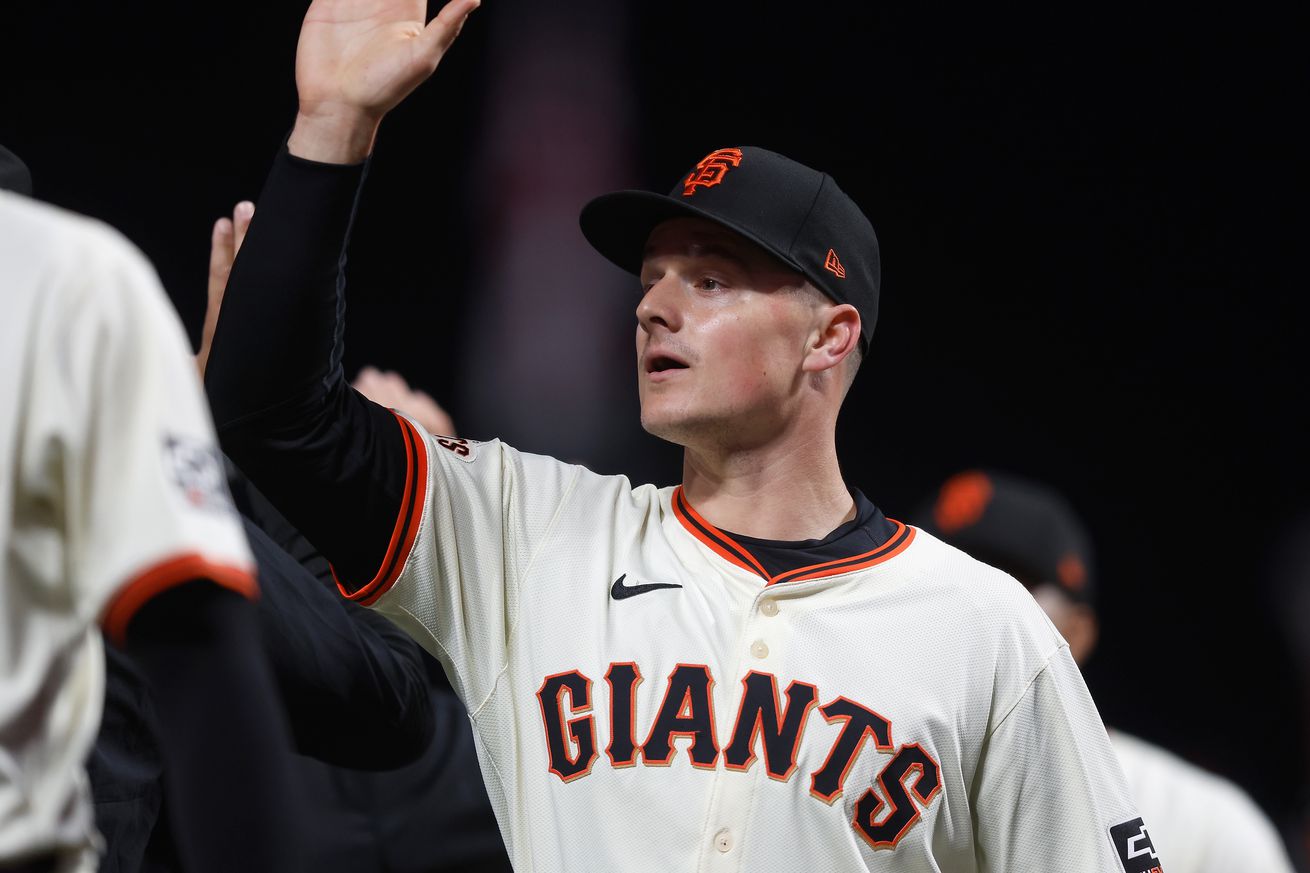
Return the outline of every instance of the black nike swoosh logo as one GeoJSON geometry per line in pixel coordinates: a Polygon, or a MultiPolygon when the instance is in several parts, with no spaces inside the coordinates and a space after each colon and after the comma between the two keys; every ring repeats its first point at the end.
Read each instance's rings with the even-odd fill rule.
{"type": "Polygon", "coordinates": [[[610,590],[611,597],[616,600],[621,600],[659,589],[679,588],[684,587],[680,584],[664,583],[653,583],[633,585],[623,585],[626,574],[622,574],[613,584],[610,590]]]}

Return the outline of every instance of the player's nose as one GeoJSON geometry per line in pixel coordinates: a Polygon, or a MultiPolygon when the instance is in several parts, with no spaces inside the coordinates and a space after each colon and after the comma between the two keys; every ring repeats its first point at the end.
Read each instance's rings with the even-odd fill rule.
{"type": "Polygon", "coordinates": [[[637,306],[636,313],[640,326],[648,333],[652,332],[657,325],[675,333],[681,326],[681,314],[678,304],[681,294],[679,283],[675,276],[667,274],[654,282],[643,294],[637,306]]]}

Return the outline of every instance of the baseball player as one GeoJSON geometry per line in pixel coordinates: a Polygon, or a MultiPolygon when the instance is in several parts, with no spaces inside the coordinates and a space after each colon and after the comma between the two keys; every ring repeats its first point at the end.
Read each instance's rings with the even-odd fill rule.
{"type": "MultiPolygon", "coordinates": [[[[286,870],[298,853],[285,751],[285,730],[271,704],[271,682],[258,650],[248,598],[255,593],[249,554],[221,475],[211,422],[179,322],[146,260],[115,232],[95,222],[0,190],[0,593],[0,871],[94,871],[102,843],[94,828],[83,764],[100,720],[105,678],[101,632],[130,652],[152,685],[168,764],[171,818],[190,870],[286,870]]],[[[1,166],[0,181],[22,175],[1,166]]]]}
{"type": "MultiPolygon", "coordinates": [[[[989,470],[970,470],[956,474],[941,485],[921,514],[921,526],[968,553],[1013,575],[1027,587],[1068,642],[1075,661],[1081,665],[1092,655],[1098,633],[1091,538],[1069,502],[1047,485],[1012,474],[989,470]]],[[[1166,750],[1119,730],[1110,730],[1111,742],[1123,767],[1133,795],[1150,824],[1151,841],[1168,856],[1170,873],[1291,873],[1293,868],[1276,829],[1256,804],[1235,784],[1189,763],[1166,750]]]]}
{"type": "MultiPolygon", "coordinates": [[[[602,254],[637,275],[636,369],[644,428],[685,447],[683,484],[659,489],[489,442],[435,436],[351,391],[341,374],[340,269],[356,195],[380,119],[436,66],[476,3],[454,0],[425,28],[423,3],[317,2],[304,19],[296,61],[301,114],[267,181],[224,301],[206,379],[225,449],[332,561],[343,593],[390,616],[442,661],[471,714],[488,789],[515,868],[527,871],[697,870],[702,871],[1157,871],[1162,869],[1077,667],[1053,626],[1014,579],[883,513],[841,479],[834,444],[835,420],[877,319],[879,246],[867,218],[830,177],[760,147],[719,148],[695,164],[668,195],[628,191],[595,199],[582,212],[582,231],[602,254]]],[[[879,374],[885,393],[914,390],[899,374],[879,374]]]]}

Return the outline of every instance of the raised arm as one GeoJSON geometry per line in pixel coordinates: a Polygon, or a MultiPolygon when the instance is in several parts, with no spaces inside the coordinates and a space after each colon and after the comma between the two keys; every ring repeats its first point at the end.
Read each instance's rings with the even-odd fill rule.
{"type": "Polygon", "coordinates": [[[277,156],[229,280],[205,375],[223,448],[262,491],[332,561],[340,581],[349,589],[366,586],[382,572],[404,507],[414,505],[414,438],[391,412],[364,399],[346,384],[341,371],[344,255],[358,191],[379,124],[386,113],[432,73],[478,0],[452,0],[425,26],[423,0],[316,0],[306,14],[297,50],[296,75],[300,109],[286,148],[277,156]]]}

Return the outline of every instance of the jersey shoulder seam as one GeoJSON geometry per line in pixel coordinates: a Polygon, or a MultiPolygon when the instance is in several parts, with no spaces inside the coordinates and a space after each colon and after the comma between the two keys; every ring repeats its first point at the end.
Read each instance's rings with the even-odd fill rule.
{"type": "Polygon", "coordinates": [[[513,641],[520,622],[523,599],[518,593],[522,582],[535,564],[545,545],[550,539],[556,526],[559,522],[563,509],[571,497],[583,468],[575,465],[569,484],[563,491],[552,515],[539,541],[521,570],[516,575],[512,582],[517,602],[513,619],[506,637],[505,650],[502,662],[495,679],[490,685],[483,699],[470,709],[471,717],[476,717],[492,698],[509,665],[509,653],[513,647],[513,641]]]}
{"type": "Polygon", "coordinates": [[[1026,698],[1037,681],[1049,668],[1051,660],[1058,655],[1060,651],[1068,648],[1067,642],[1063,642],[1046,656],[1039,667],[1025,684],[1023,690],[1007,708],[1002,716],[986,735],[985,740],[989,740],[1007,721],[1022,701],[1026,698]]]}

